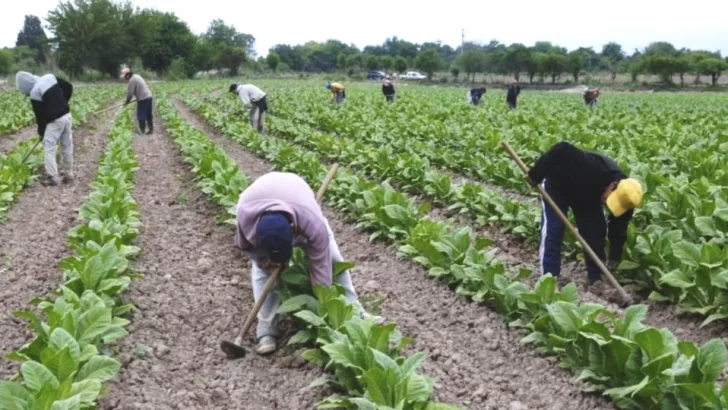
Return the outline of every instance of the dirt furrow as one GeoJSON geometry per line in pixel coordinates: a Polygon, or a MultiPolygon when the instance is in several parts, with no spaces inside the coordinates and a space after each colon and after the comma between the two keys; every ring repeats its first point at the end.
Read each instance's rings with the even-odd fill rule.
{"type": "Polygon", "coordinates": [[[25,327],[26,322],[12,317],[13,310],[29,308],[28,303],[32,297],[45,295],[61,284],[61,274],[57,266],[59,261],[69,254],[66,237],[68,230],[78,223],[77,213],[90,189],[89,185],[97,173],[98,163],[110,126],[111,113],[106,113],[86,125],[73,129],[75,172],[76,180],[70,185],[63,184],[57,187],[44,187],[38,182],[26,188],[8,212],[8,220],[0,226],[0,299],[2,306],[0,317],[0,377],[6,377],[17,371],[17,364],[8,360],[5,354],[22,346],[32,335],[25,327]]]}
{"type": "MultiPolygon", "coordinates": [[[[571,374],[545,358],[538,356],[533,349],[520,344],[521,333],[507,331],[497,313],[459,297],[444,285],[436,281],[426,279],[426,273],[419,267],[395,256],[395,251],[380,244],[370,244],[366,234],[357,230],[339,212],[326,208],[326,212],[344,257],[357,263],[353,273],[354,282],[363,299],[385,299],[381,305],[381,314],[398,325],[404,334],[415,338],[414,349],[428,351],[429,357],[422,368],[425,373],[435,378],[437,399],[471,409],[599,409],[614,408],[612,404],[603,398],[582,393],[580,384],[575,382],[571,374]]],[[[238,144],[217,134],[181,103],[177,101],[176,106],[189,122],[203,130],[237,162],[246,174],[255,177],[271,170],[271,165],[261,160],[238,144]]]]}
{"type": "Polygon", "coordinates": [[[0,154],[5,155],[9,152],[16,148],[21,141],[29,139],[33,137],[37,137],[37,126],[30,126],[32,127],[27,127],[6,135],[0,136],[0,154]]]}
{"type": "Polygon", "coordinates": [[[317,390],[304,390],[322,372],[281,351],[271,358],[260,357],[251,351],[245,359],[228,361],[218,347],[221,339],[233,337],[253,303],[248,261],[233,245],[233,229],[228,225],[215,225],[216,209],[208,203],[197,188],[174,143],[159,122],[156,135],[135,137],[134,146],[139,163],[133,195],[138,202],[144,229],[139,241],[143,253],[134,265],[146,277],[134,283],[129,293],[129,299],[137,307],[129,329],[131,334],[120,345],[120,357],[124,367],[119,377],[111,383],[108,396],[103,400],[101,409],[174,409],[311,409],[321,397],[317,390]]]}

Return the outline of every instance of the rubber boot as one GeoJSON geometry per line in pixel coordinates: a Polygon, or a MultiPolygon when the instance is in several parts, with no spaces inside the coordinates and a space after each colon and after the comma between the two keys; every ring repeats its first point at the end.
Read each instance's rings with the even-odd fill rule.
{"type": "Polygon", "coordinates": [[[147,120],[148,128],[146,134],[149,135],[153,134],[154,129],[153,125],[153,121],[151,120],[147,120]]]}
{"type": "Polygon", "coordinates": [[[143,134],[145,129],[145,121],[138,121],[140,133],[143,134]]]}

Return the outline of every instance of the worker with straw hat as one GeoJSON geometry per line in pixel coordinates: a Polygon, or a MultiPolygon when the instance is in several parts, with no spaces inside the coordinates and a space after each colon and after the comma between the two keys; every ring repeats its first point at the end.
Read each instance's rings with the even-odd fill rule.
{"type": "MultiPolygon", "coordinates": [[[[571,207],[576,219],[578,231],[600,260],[605,261],[605,236],[609,239],[610,249],[608,266],[613,270],[618,265],[626,238],[628,225],[632,218],[634,208],[640,205],[642,198],[642,187],[638,181],[628,177],[613,160],[604,155],[582,150],[567,142],[563,141],[556,144],[540,157],[528,172],[527,179],[531,185],[541,184],[545,191],[565,215],[571,207]],[[609,210],[608,222],[604,216],[603,204],[609,210]]],[[[561,249],[565,226],[563,222],[547,203],[542,202],[540,254],[541,275],[548,273],[559,278],[561,267],[561,249]]],[[[600,294],[606,290],[598,267],[590,258],[586,258],[586,264],[590,289],[593,293],[600,294]]]]}
{"type": "Polygon", "coordinates": [[[125,105],[131,103],[132,97],[136,97],[137,107],[137,118],[140,132],[144,134],[145,124],[148,125],[147,135],[153,134],[153,97],[151,92],[144,79],[138,74],[133,73],[128,67],[121,70],[120,78],[129,81],[127,92],[125,105]]]}

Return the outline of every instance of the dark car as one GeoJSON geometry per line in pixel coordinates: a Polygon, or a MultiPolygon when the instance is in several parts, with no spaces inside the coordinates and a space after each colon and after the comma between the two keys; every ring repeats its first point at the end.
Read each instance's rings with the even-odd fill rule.
{"type": "Polygon", "coordinates": [[[379,71],[370,71],[367,76],[367,79],[372,80],[381,80],[385,78],[386,76],[387,75],[383,72],[379,71]]]}

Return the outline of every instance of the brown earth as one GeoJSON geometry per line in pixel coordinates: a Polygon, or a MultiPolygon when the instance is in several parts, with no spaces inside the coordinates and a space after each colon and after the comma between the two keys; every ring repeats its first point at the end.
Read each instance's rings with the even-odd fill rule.
{"type": "MultiPolygon", "coordinates": [[[[614,408],[612,404],[602,397],[582,393],[580,384],[573,381],[573,375],[545,358],[538,356],[532,348],[520,345],[521,333],[506,330],[498,314],[484,307],[468,302],[437,281],[425,280],[426,272],[405,260],[396,257],[394,251],[382,245],[369,243],[367,234],[356,230],[339,212],[326,208],[326,213],[345,257],[358,263],[352,275],[360,293],[367,298],[385,297],[381,307],[381,314],[398,325],[405,335],[416,337],[414,349],[428,351],[429,357],[423,366],[423,372],[436,379],[435,398],[471,409],[601,409],[614,408]]],[[[204,131],[236,161],[251,179],[271,170],[271,166],[247,151],[240,145],[219,135],[181,104],[176,102],[177,107],[188,121],[204,131]]]]}
{"type": "MultiPolygon", "coordinates": [[[[19,143],[24,140],[30,139],[37,136],[37,126],[30,126],[32,127],[27,127],[6,135],[0,136],[0,154],[5,155],[9,152],[16,148],[19,143]]],[[[39,147],[35,149],[42,148],[42,147],[39,147]]]]}
{"type": "Polygon", "coordinates": [[[13,310],[29,308],[30,299],[37,296],[44,296],[60,285],[62,277],[57,265],[60,260],[70,254],[67,248],[67,231],[79,223],[77,214],[90,190],[89,185],[95,176],[100,156],[111,124],[109,120],[110,112],[85,125],[73,130],[75,170],[76,179],[72,185],[63,184],[57,187],[44,187],[38,181],[26,188],[8,212],[8,220],[0,226],[0,291],[1,306],[0,317],[0,377],[5,378],[17,372],[17,363],[9,361],[4,355],[30,341],[32,333],[25,329],[27,322],[12,317],[13,310]]]}
{"type": "Polygon", "coordinates": [[[215,215],[219,210],[209,204],[196,186],[174,143],[158,122],[156,135],[135,137],[134,146],[139,163],[133,195],[139,204],[144,228],[138,244],[143,252],[134,265],[145,277],[133,284],[128,296],[136,307],[129,330],[131,334],[120,343],[120,358],[123,363],[122,374],[110,383],[109,392],[99,407],[105,409],[311,409],[322,396],[318,390],[304,390],[322,372],[282,351],[269,358],[261,358],[251,351],[246,358],[230,362],[219,349],[220,340],[233,338],[253,303],[247,259],[232,245],[233,231],[232,226],[215,224],[215,215]]]}

